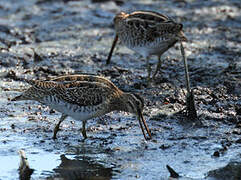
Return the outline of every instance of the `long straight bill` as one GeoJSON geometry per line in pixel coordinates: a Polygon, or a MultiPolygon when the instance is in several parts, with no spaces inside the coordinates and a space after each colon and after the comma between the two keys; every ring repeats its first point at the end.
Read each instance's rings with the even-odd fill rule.
{"type": "Polygon", "coordinates": [[[152,138],[151,135],[151,134],[147,125],[141,112],[138,116],[139,123],[143,134],[145,139],[148,140],[152,138]],[[145,129],[149,136],[149,138],[147,138],[147,137],[144,130],[142,123],[144,124],[145,129]]]}
{"type": "Polygon", "coordinates": [[[116,35],[113,41],[112,46],[107,59],[106,62],[106,64],[109,64],[112,56],[113,51],[118,40],[118,35],[116,35]]]}
{"type": "Polygon", "coordinates": [[[180,42],[181,53],[183,57],[183,59],[185,70],[186,85],[187,91],[186,101],[187,111],[188,116],[194,119],[198,118],[197,117],[197,113],[196,109],[195,102],[194,94],[190,87],[190,83],[188,69],[187,60],[184,49],[182,42],[180,42]]]}
{"type": "Polygon", "coordinates": [[[190,94],[191,93],[190,86],[189,74],[188,69],[187,61],[184,49],[182,42],[180,42],[181,52],[183,59],[184,66],[185,70],[185,74],[186,84],[187,92],[190,94]]]}

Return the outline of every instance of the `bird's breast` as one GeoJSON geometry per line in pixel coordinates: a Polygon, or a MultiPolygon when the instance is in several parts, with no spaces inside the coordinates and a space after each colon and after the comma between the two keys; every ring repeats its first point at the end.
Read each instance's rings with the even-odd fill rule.
{"type": "Polygon", "coordinates": [[[76,120],[82,120],[80,121],[86,120],[103,115],[104,109],[102,104],[97,105],[81,106],[77,105],[79,104],[74,104],[64,101],[60,99],[55,96],[48,96],[44,98],[40,101],[40,102],[59,112],[67,115],[71,117],[76,120]]]}
{"type": "Polygon", "coordinates": [[[157,37],[151,37],[151,35],[143,34],[136,32],[136,33],[129,31],[131,30],[125,30],[127,31],[122,31],[118,33],[119,38],[122,44],[129,48],[130,49],[140,54],[145,57],[151,55],[160,55],[162,54],[174,44],[176,44],[173,42],[177,41],[177,39],[175,35],[171,34],[164,34],[157,37]]]}
{"type": "Polygon", "coordinates": [[[150,42],[143,44],[145,43],[138,45],[134,46],[130,46],[126,45],[128,48],[140,54],[144,57],[147,57],[151,55],[161,55],[171,47],[174,45],[176,40],[172,40],[164,41],[158,40],[156,41],[150,42]]]}

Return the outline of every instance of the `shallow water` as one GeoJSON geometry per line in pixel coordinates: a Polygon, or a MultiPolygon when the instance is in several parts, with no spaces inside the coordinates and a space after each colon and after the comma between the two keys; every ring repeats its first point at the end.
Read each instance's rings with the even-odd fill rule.
{"type": "MultiPolygon", "coordinates": [[[[0,3],[0,143],[0,160],[4,165],[0,167],[0,179],[18,179],[19,156],[18,151],[23,148],[27,156],[30,167],[35,170],[31,179],[56,179],[60,178],[71,179],[141,179],[167,179],[170,175],[165,165],[169,165],[184,178],[203,179],[216,179],[208,172],[221,168],[234,161],[240,160],[241,136],[241,102],[240,97],[241,79],[240,66],[241,62],[240,55],[241,48],[240,41],[240,2],[235,0],[209,1],[159,1],[149,0],[124,2],[121,6],[111,1],[99,3],[89,1],[71,1],[31,0],[27,1],[3,0],[0,3]],[[61,114],[32,101],[12,102],[8,101],[30,86],[18,80],[19,77],[41,79],[66,74],[75,74],[77,73],[92,73],[102,75],[108,78],[123,90],[136,92],[143,96],[145,100],[144,114],[153,136],[153,140],[146,142],[143,136],[136,117],[126,113],[113,112],[103,117],[88,121],[88,127],[87,134],[90,138],[83,142],[80,130],[82,123],[69,118],[64,121],[56,141],[52,140],[53,130],[61,114]],[[145,79],[147,75],[144,59],[126,48],[119,45],[113,54],[111,65],[106,66],[105,62],[114,34],[112,20],[115,14],[120,11],[132,11],[137,9],[153,10],[169,15],[179,22],[184,24],[185,33],[190,41],[184,45],[188,56],[191,84],[194,89],[196,104],[199,118],[203,124],[200,128],[197,122],[186,118],[182,111],[185,107],[184,70],[178,44],[163,55],[162,71],[150,88],[146,88],[145,79]],[[32,47],[42,59],[35,59],[32,47]]],[[[235,179],[238,175],[238,170],[229,171],[225,169],[227,173],[222,179],[235,179]]],[[[156,64],[156,57],[152,57],[151,63],[156,64]]]]}

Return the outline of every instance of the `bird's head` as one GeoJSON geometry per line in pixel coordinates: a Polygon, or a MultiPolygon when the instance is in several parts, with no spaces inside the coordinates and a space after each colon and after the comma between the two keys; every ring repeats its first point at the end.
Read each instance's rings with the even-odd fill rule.
{"type": "Polygon", "coordinates": [[[125,93],[125,99],[124,101],[125,111],[135,114],[138,118],[140,126],[142,130],[144,136],[146,140],[149,139],[151,139],[151,134],[143,116],[144,103],[144,99],[140,96],[136,94],[125,93]],[[149,138],[147,138],[147,137],[144,130],[143,125],[144,125],[146,131],[149,136],[149,138]]]}

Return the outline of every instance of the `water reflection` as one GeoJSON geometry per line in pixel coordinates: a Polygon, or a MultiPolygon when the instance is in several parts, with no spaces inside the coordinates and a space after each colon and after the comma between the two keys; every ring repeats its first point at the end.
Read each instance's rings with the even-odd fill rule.
{"type": "Polygon", "coordinates": [[[19,173],[19,179],[22,180],[29,180],[31,177],[32,174],[34,170],[33,168],[32,170],[29,166],[29,165],[25,152],[22,150],[19,151],[20,158],[19,173]]]}
{"type": "Polygon", "coordinates": [[[68,159],[65,155],[61,155],[60,157],[61,159],[61,163],[57,168],[53,169],[55,173],[54,178],[62,178],[68,180],[80,179],[83,180],[106,180],[111,179],[112,175],[112,168],[107,168],[102,165],[95,162],[89,157],[83,157],[80,159],[68,159]]]}

